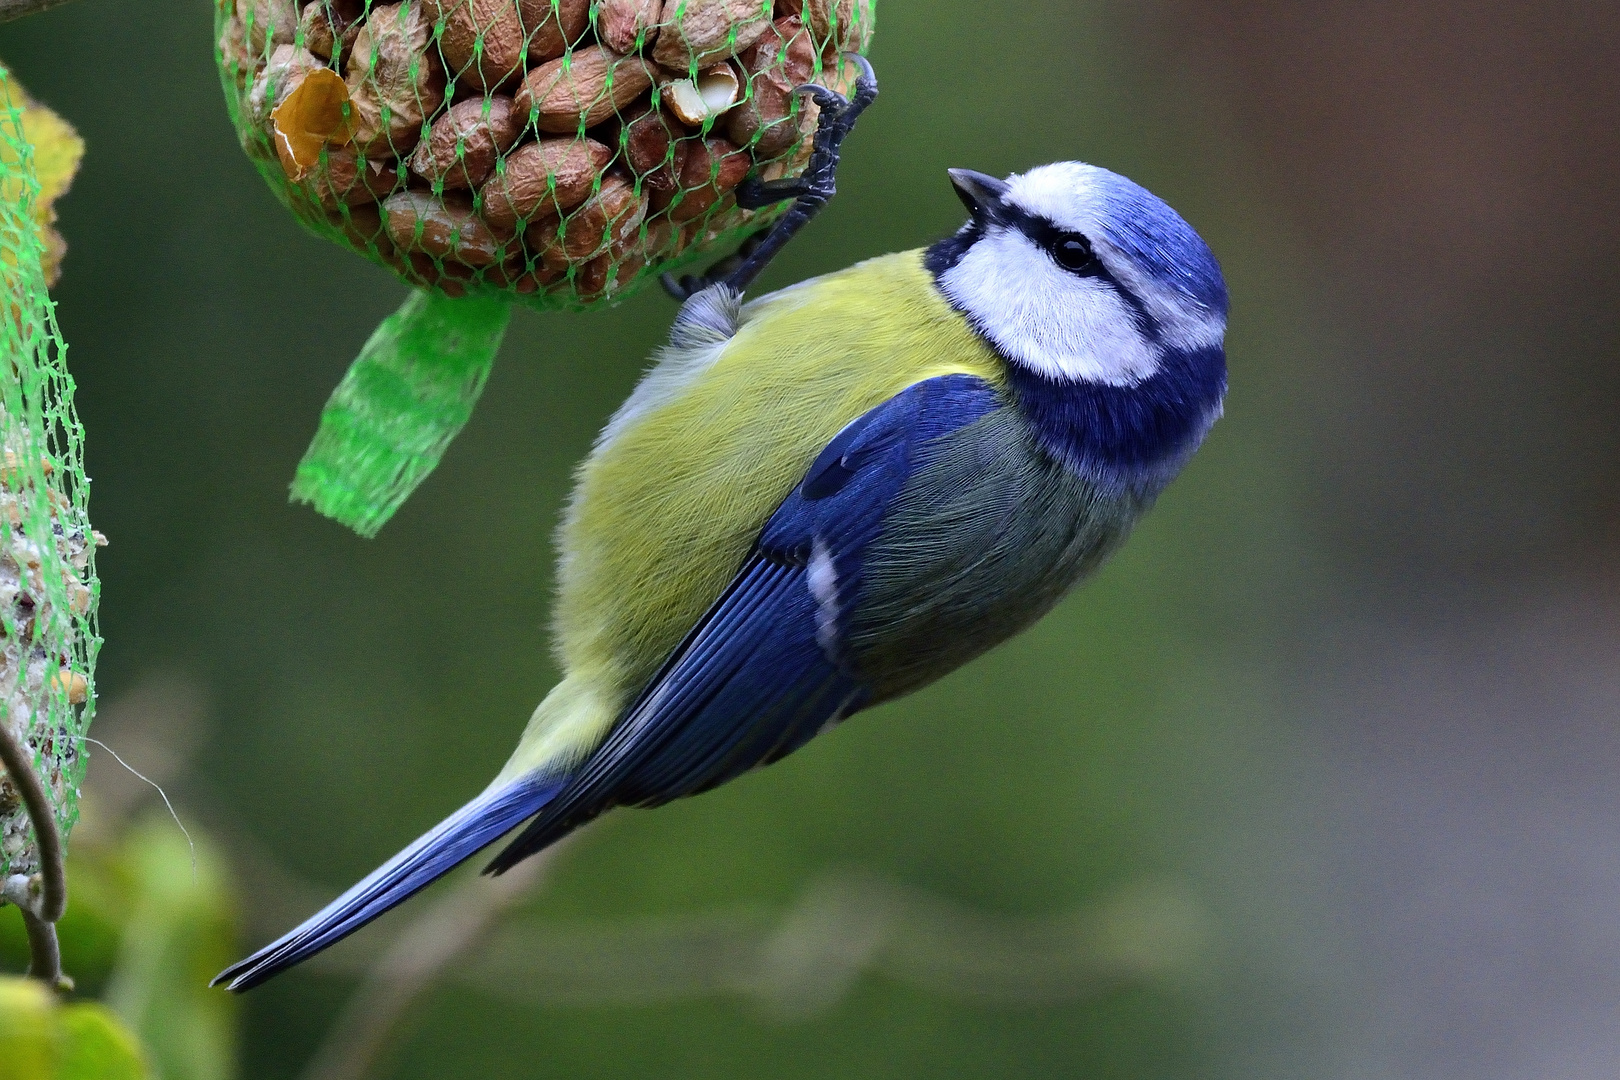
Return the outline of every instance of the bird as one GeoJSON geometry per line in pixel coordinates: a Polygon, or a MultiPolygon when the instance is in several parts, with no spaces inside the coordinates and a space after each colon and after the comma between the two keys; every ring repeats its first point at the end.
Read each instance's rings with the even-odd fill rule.
{"type": "Polygon", "coordinates": [[[969,216],[957,232],[925,248],[878,257],[746,302],[732,280],[695,281],[654,364],[602,430],[580,470],[558,534],[558,579],[553,636],[563,676],[534,712],[513,754],[488,788],[301,925],[215,979],[243,991],[328,947],[522,825],[487,869],[500,874],[614,807],[652,807],[706,791],[787,755],[849,717],[929,684],[1031,625],[1108,559],[1196,450],[1223,411],[1228,294],[1217,258],[1185,219],[1140,185],[1103,168],[1067,160],[1001,178],[955,168],[948,175],[969,216]]]}

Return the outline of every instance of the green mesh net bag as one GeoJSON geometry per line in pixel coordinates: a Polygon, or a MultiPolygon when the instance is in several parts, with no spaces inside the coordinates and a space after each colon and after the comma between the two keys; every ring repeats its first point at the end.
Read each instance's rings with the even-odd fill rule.
{"type": "MultiPolygon", "coordinates": [[[[72,156],[65,175],[70,178],[81,145],[66,124],[29,102],[0,66],[0,646],[0,721],[32,762],[64,836],[74,823],[86,760],[82,743],[93,712],[93,670],[97,649],[95,547],[104,541],[90,526],[87,514],[88,483],[83,470],[83,429],[73,409],[73,387],[47,286],[61,255],[61,242],[50,228],[50,199],[64,187],[62,156],[72,156]]],[[[33,875],[40,869],[40,856],[29,817],[14,776],[0,777],[0,880],[33,875]]]]}
{"type": "Polygon", "coordinates": [[[217,57],[229,108],[243,147],[279,198],[311,229],[387,267],[423,291],[381,328],[329,406],[293,494],[364,533],[374,532],[433,465],[472,408],[514,300],[542,310],[590,308],[620,299],[657,277],[758,231],[786,207],[738,208],[734,191],[751,173],[764,181],[799,176],[809,159],[818,107],[791,91],[810,81],[847,94],[856,72],[842,54],[866,51],[875,24],[874,0],[238,0],[217,0],[217,57]],[[424,354],[415,345],[446,334],[455,341],[424,354]]]}

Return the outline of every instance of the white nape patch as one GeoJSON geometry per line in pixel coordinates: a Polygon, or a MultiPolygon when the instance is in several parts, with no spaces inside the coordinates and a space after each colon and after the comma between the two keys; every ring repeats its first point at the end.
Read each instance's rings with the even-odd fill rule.
{"type": "Polygon", "coordinates": [[[807,579],[808,588],[817,605],[816,615],[817,629],[816,637],[818,645],[829,655],[835,654],[837,642],[837,620],[840,613],[836,570],[827,547],[819,538],[813,538],[811,556],[808,564],[807,579]]]}
{"type": "Polygon", "coordinates": [[[1161,342],[1176,348],[1194,350],[1222,345],[1226,330],[1226,317],[1193,304],[1179,291],[1167,287],[1142,272],[1135,263],[1121,256],[1105,238],[1094,244],[1094,251],[1117,280],[1132,293],[1159,325],[1161,342]]]}
{"type": "Polygon", "coordinates": [[[1153,376],[1159,368],[1160,351],[1137,327],[1134,312],[1107,282],[1067,272],[1019,230],[994,224],[939,281],[944,292],[1006,356],[1047,377],[1062,381],[1081,381],[1130,387],[1153,376]]]}

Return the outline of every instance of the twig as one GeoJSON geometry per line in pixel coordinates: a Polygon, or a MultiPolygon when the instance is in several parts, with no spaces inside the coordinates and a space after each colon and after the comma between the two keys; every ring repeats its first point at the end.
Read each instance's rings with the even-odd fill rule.
{"type": "Polygon", "coordinates": [[[43,11],[67,2],[67,0],[0,0],[0,23],[6,22],[43,11]]]}
{"type": "Polygon", "coordinates": [[[1091,906],[1042,918],[982,913],[865,873],[834,873],[811,885],[792,908],[779,914],[741,907],[697,916],[660,917],[593,924],[518,922],[504,926],[447,974],[447,980],[541,1007],[641,1005],[733,994],[752,1001],[768,1016],[792,1020],[825,1011],[846,997],[864,974],[876,973],[931,994],[993,1005],[1062,1002],[1084,997],[1103,988],[1185,976],[1201,969],[1210,935],[1207,913],[1197,899],[1172,882],[1140,881],[1091,906]]]}
{"type": "Polygon", "coordinates": [[[40,866],[37,894],[34,881],[17,876],[5,883],[5,896],[23,910],[31,949],[30,974],[57,988],[64,983],[54,925],[66,908],[66,879],[61,839],[54,814],[33,763],[7,724],[0,721],[0,760],[27,809],[34,831],[40,866]]]}
{"type": "Polygon", "coordinates": [[[39,857],[42,886],[38,901],[33,905],[36,916],[53,924],[60,918],[66,907],[66,881],[61,840],[54,814],[32,761],[7,725],[0,722],[0,763],[10,776],[27,810],[34,830],[39,857]]]}
{"type": "Polygon", "coordinates": [[[30,963],[27,974],[46,983],[54,989],[65,992],[72,989],[73,981],[62,972],[60,949],[54,923],[43,921],[28,907],[19,903],[18,907],[23,919],[30,948],[30,963]]]}
{"type": "Polygon", "coordinates": [[[404,929],[374,966],[306,1068],[302,1080],[362,1080],[375,1064],[392,1031],[413,1001],[449,966],[479,943],[486,931],[537,884],[563,844],[558,844],[497,877],[480,876],[466,880],[404,929]]]}

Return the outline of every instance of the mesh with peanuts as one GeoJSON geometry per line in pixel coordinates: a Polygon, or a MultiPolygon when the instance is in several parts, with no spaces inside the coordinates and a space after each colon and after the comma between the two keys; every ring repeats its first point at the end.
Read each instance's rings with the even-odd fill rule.
{"type": "Polygon", "coordinates": [[[848,95],[857,71],[840,54],[865,51],[873,31],[876,0],[337,0],[217,0],[217,61],[242,145],[286,205],[311,228],[393,269],[408,282],[454,295],[496,289],[542,308],[583,307],[624,296],[631,288],[760,228],[784,207],[747,211],[737,206],[736,189],[751,173],[763,181],[799,176],[808,162],[818,107],[793,89],[811,81],[848,95]]]}
{"type": "MultiPolygon", "coordinates": [[[[30,140],[30,112],[35,120],[48,112],[29,100],[4,67],[0,67],[0,719],[34,769],[64,837],[77,818],[79,793],[87,761],[83,740],[94,710],[94,665],[100,642],[96,620],[98,586],[93,555],[105,539],[91,528],[87,512],[88,480],[84,471],[84,432],[73,405],[73,386],[48,287],[60,264],[63,245],[36,168],[39,150],[30,140]]],[[[0,769],[0,879],[37,874],[42,860],[18,780],[0,769]]]]}

